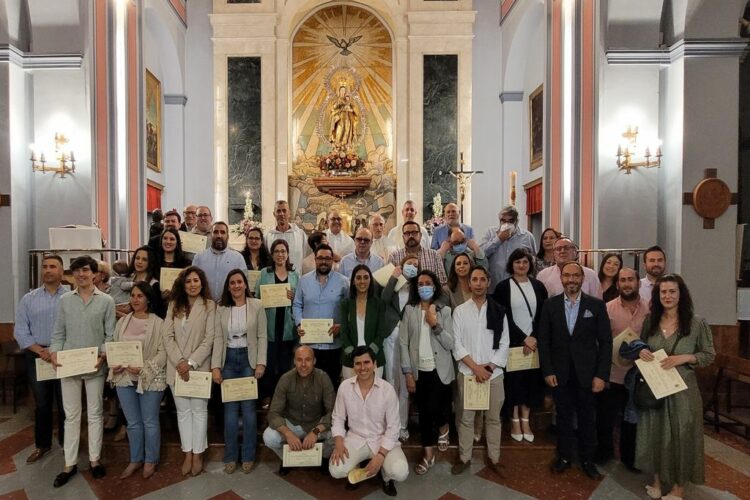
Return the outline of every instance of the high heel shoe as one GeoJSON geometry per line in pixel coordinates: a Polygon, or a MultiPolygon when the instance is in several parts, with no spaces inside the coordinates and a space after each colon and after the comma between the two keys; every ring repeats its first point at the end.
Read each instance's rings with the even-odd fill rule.
{"type": "Polygon", "coordinates": [[[524,432],[523,431],[523,426],[521,427],[522,429],[522,435],[523,439],[530,443],[533,443],[534,441],[535,436],[534,435],[531,431],[528,418],[520,418],[520,422],[525,422],[528,428],[529,428],[529,432],[528,434],[524,432]]]}
{"type": "MultiPolygon", "coordinates": [[[[514,434],[511,429],[511,431],[510,435],[513,440],[517,442],[521,442],[523,440],[524,436],[521,432],[521,434],[514,434]]],[[[520,420],[516,418],[512,418],[511,421],[514,424],[518,424],[519,428],[520,426],[520,420]]]]}

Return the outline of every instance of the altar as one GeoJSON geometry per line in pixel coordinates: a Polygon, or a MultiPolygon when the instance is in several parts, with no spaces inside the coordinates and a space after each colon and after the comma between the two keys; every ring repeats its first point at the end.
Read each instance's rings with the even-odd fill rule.
{"type": "MultiPolygon", "coordinates": [[[[265,228],[273,225],[272,203],[279,198],[289,200],[294,222],[308,232],[324,227],[327,213],[335,208],[343,215],[345,229],[351,231],[377,212],[385,218],[387,229],[400,223],[400,207],[406,199],[416,201],[420,221],[432,217],[433,198],[439,193],[445,203],[458,200],[456,182],[448,173],[457,167],[459,150],[471,159],[471,45],[474,17],[470,1],[460,0],[447,7],[441,2],[377,0],[369,3],[308,1],[275,2],[263,0],[252,4],[215,3],[211,21],[214,32],[215,130],[216,188],[217,208],[227,207],[226,218],[232,224],[240,221],[246,201],[251,198],[255,217],[265,228]]],[[[470,209],[463,214],[470,221],[470,209]]]]}

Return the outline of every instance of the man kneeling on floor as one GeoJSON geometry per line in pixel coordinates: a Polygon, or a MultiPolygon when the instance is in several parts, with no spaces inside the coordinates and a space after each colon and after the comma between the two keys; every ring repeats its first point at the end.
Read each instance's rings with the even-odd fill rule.
{"type": "Polygon", "coordinates": [[[394,481],[403,482],[409,473],[407,461],[398,441],[400,426],[398,398],[393,387],[384,380],[375,376],[376,365],[374,352],[368,346],[359,346],[352,353],[354,368],[356,376],[343,381],[339,388],[333,412],[333,424],[332,428],[335,445],[330,461],[329,470],[333,478],[344,478],[361,462],[369,459],[365,468],[368,477],[381,473],[383,492],[389,496],[397,496],[394,481]],[[348,430],[344,429],[348,419],[348,430]]]}
{"type": "Polygon", "coordinates": [[[287,443],[292,451],[312,449],[319,440],[323,441],[323,457],[327,459],[331,455],[332,441],[330,430],[335,394],[330,378],[323,370],[315,368],[315,358],[313,349],[306,345],[299,345],[294,352],[294,368],[283,375],[277,384],[268,415],[269,425],[263,433],[264,444],[282,459],[279,474],[285,477],[290,471],[283,465],[283,445],[287,443]]]}

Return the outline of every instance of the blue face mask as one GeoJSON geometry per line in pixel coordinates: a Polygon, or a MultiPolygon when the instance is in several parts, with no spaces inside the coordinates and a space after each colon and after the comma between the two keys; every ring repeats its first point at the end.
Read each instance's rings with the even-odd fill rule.
{"type": "Polygon", "coordinates": [[[408,279],[412,279],[413,278],[417,275],[418,271],[417,267],[412,264],[405,264],[402,271],[403,275],[408,279]]]}
{"type": "Polygon", "coordinates": [[[461,243],[459,244],[454,244],[452,248],[453,252],[457,254],[466,252],[467,248],[467,244],[465,243],[461,243]]]}
{"type": "Polygon", "coordinates": [[[429,285],[427,286],[419,286],[418,289],[418,293],[421,299],[427,301],[425,300],[429,300],[433,297],[434,291],[434,287],[429,285]]]}

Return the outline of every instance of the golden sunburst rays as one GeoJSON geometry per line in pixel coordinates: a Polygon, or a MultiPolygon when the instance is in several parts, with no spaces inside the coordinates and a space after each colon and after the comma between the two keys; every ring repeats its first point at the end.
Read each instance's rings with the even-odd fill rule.
{"type": "Polygon", "coordinates": [[[364,121],[362,128],[363,136],[358,140],[363,154],[383,144],[390,153],[392,121],[392,46],[389,32],[376,16],[362,8],[344,5],[339,5],[321,9],[305,21],[294,36],[292,51],[292,114],[294,150],[308,158],[327,153],[329,147],[325,126],[320,126],[321,114],[326,114],[325,104],[332,98],[341,81],[345,81],[348,89],[357,105],[361,106],[364,121]]]}

